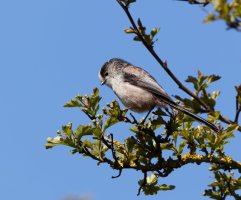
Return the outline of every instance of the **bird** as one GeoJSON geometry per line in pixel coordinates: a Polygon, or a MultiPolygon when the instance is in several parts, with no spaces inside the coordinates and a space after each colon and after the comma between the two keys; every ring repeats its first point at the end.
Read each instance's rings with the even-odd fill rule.
{"type": "Polygon", "coordinates": [[[213,123],[209,122],[203,118],[193,113],[187,109],[182,107],[172,100],[172,99],[163,88],[156,80],[156,79],[145,70],[139,67],[135,66],[128,62],[122,59],[118,58],[113,58],[103,64],[100,70],[98,75],[101,83],[101,85],[106,85],[111,88],[123,104],[124,106],[133,111],[139,113],[147,112],[147,111],[151,112],[153,108],[158,107],[162,107],[166,108],[168,104],[168,106],[189,116],[195,120],[211,128],[213,131],[218,132],[219,129],[213,123]]]}

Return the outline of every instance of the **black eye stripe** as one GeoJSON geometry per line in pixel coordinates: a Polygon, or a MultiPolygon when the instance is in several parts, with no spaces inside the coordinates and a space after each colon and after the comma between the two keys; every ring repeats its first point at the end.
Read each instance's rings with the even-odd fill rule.
{"type": "Polygon", "coordinates": [[[102,67],[100,73],[102,76],[106,73],[107,68],[108,64],[108,62],[106,62],[102,67]]]}

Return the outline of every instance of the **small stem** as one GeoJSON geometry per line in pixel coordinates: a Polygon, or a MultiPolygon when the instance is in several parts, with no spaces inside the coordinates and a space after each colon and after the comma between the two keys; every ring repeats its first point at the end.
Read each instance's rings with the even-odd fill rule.
{"type": "Polygon", "coordinates": [[[133,119],[133,123],[131,124],[138,124],[137,120],[136,119],[132,113],[130,111],[130,114],[133,119]]]}
{"type": "Polygon", "coordinates": [[[147,183],[147,172],[143,172],[144,174],[143,182],[139,188],[137,195],[138,197],[140,195],[141,191],[143,188],[143,186],[144,188],[147,183]]]}
{"type": "Polygon", "coordinates": [[[239,96],[237,93],[236,100],[236,113],[235,117],[234,122],[238,124],[238,121],[241,110],[241,106],[238,101],[239,96]]]}
{"type": "Polygon", "coordinates": [[[122,169],[123,168],[119,169],[119,174],[116,176],[112,176],[113,179],[116,178],[120,177],[122,173],[122,169]]]}

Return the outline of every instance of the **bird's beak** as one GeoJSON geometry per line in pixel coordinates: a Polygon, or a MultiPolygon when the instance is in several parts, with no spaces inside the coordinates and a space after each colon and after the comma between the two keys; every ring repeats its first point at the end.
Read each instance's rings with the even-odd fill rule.
{"type": "Polygon", "coordinates": [[[104,85],[106,81],[106,79],[104,79],[101,83],[101,85],[104,85]]]}

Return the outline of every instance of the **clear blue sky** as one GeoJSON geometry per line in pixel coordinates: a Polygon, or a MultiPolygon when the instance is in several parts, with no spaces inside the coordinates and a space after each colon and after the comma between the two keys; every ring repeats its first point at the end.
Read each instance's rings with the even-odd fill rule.
{"type": "MultiPolygon", "coordinates": [[[[91,195],[94,200],[153,199],[207,199],[200,194],[211,181],[208,165],[197,166],[191,165],[175,172],[169,177],[159,181],[164,183],[177,185],[176,190],[169,192],[162,192],[157,196],[152,197],[136,196],[138,188],[137,181],[142,175],[135,171],[124,171],[122,177],[113,180],[110,176],[118,174],[105,165],[97,166],[95,162],[90,159],[75,155],[70,155],[68,148],[60,147],[45,151],[44,145],[47,137],[56,137],[55,133],[62,125],[72,121],[75,127],[80,123],[87,123],[88,119],[77,110],[63,108],[62,105],[77,94],[90,94],[95,86],[100,88],[103,106],[108,102],[116,98],[109,88],[100,86],[97,74],[104,61],[113,57],[120,57],[146,69],[151,72],[170,95],[176,94],[185,95],[166,74],[140,43],[133,42],[131,36],[123,33],[123,29],[129,26],[129,22],[115,0],[101,1],[61,0],[9,0],[0,2],[0,67],[1,71],[0,88],[1,93],[0,104],[1,143],[0,152],[1,163],[0,168],[0,199],[14,200],[18,199],[31,200],[60,200],[69,195],[80,196],[91,195]]],[[[241,64],[241,34],[231,30],[226,32],[224,22],[219,22],[206,25],[202,23],[205,13],[198,7],[172,0],[164,1],[152,0],[149,6],[147,1],[138,1],[131,10],[136,18],[140,16],[144,24],[149,27],[160,26],[159,40],[155,48],[161,57],[168,62],[170,67],[176,74],[180,80],[184,81],[188,75],[196,75],[198,69],[207,74],[216,74],[223,76],[221,80],[213,85],[211,89],[222,90],[217,108],[222,110],[223,114],[230,118],[234,118],[235,100],[234,85],[240,84],[241,64]]],[[[227,146],[227,152],[237,160],[241,160],[240,147],[241,138],[238,132],[237,137],[231,140],[231,144],[227,146]]],[[[125,138],[130,134],[127,129],[120,126],[116,134],[122,134],[125,138]]]]}

